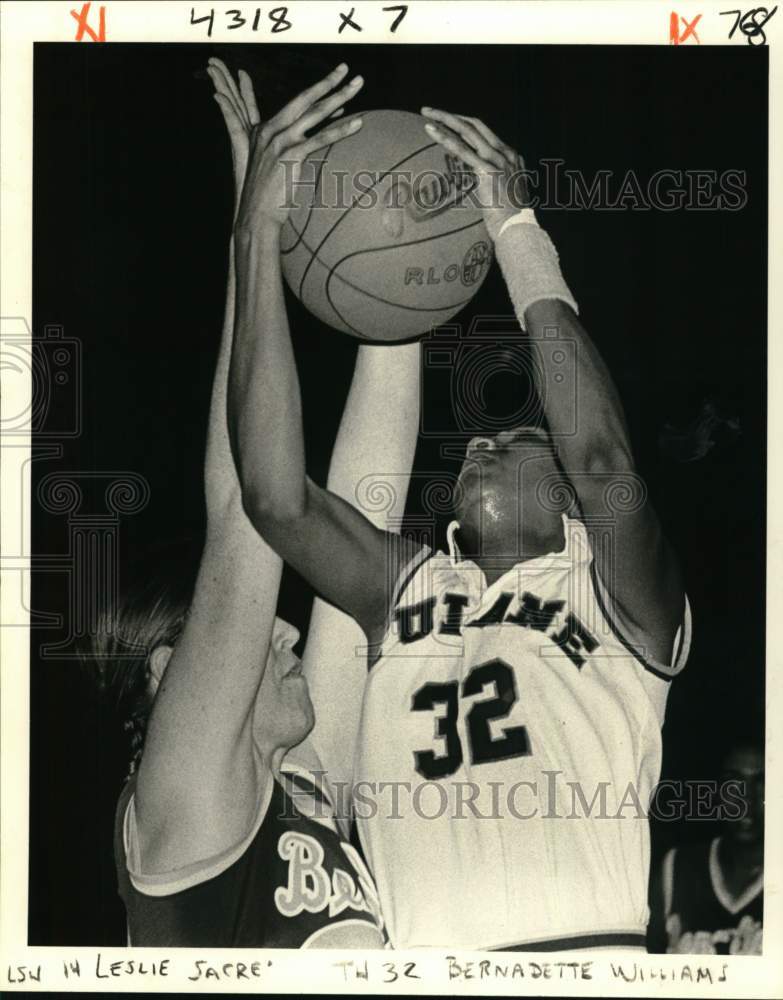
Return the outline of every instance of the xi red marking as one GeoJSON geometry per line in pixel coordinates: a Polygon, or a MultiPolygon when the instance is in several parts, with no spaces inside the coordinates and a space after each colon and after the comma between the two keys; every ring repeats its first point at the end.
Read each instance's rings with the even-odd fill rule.
{"type": "Polygon", "coordinates": [[[75,10],[70,11],[71,15],[77,22],[78,26],[75,41],[81,41],[86,33],[93,42],[105,42],[105,7],[101,6],[99,9],[99,24],[97,33],[92,29],[87,20],[92,2],[85,2],[82,7],[81,13],[77,14],[75,10]]]}

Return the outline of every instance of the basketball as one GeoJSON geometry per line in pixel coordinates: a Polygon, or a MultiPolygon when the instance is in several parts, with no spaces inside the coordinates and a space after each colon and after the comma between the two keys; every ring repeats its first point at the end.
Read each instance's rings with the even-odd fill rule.
{"type": "Polygon", "coordinates": [[[450,319],[473,298],[485,278],[492,259],[492,245],[479,208],[468,196],[477,181],[469,168],[434,142],[424,130],[425,119],[417,114],[389,109],[362,113],[363,127],[355,134],[314,152],[303,164],[299,180],[291,192],[292,207],[281,234],[282,269],[289,287],[309,311],[333,328],[363,340],[396,342],[413,339],[450,319]]]}

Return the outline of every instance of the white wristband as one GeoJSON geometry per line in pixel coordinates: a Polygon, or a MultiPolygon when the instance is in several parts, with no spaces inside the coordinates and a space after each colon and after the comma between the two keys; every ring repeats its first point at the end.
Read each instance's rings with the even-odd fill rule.
{"type": "Polygon", "coordinates": [[[516,314],[522,328],[526,329],[524,315],[527,308],[535,302],[547,299],[557,299],[566,303],[578,314],[578,307],[561,273],[557,251],[547,233],[537,224],[518,224],[529,221],[515,216],[506,221],[500,231],[504,237],[496,240],[496,254],[502,270],[516,314]]]}
{"type": "Polygon", "coordinates": [[[511,226],[522,224],[538,225],[533,208],[525,208],[520,210],[517,214],[506,219],[502,224],[497,234],[494,238],[497,240],[511,226]]]}

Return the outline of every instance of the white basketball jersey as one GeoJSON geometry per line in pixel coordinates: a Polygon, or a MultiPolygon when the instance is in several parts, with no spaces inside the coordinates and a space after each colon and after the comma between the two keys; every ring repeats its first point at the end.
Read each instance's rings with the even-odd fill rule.
{"type": "Polygon", "coordinates": [[[643,947],[648,914],[649,798],[660,773],[662,724],[669,680],[684,664],[689,646],[690,618],[687,604],[670,666],[657,663],[627,645],[611,625],[606,599],[594,571],[585,525],[564,517],[565,550],[520,563],[489,587],[476,564],[423,550],[400,579],[391,626],[366,683],[354,776],[354,810],[362,843],[376,881],[393,948],[438,946],[473,948],[643,947]]]}

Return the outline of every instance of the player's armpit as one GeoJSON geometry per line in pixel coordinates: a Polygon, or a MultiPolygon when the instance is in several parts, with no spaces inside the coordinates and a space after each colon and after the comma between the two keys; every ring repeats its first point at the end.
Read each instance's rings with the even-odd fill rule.
{"type": "Polygon", "coordinates": [[[584,523],[590,537],[594,569],[607,604],[607,614],[621,636],[640,650],[642,657],[666,666],[671,660],[675,636],[683,624],[686,605],[682,575],[676,555],[664,535],[658,518],[650,502],[643,482],[629,467],[624,466],[614,472],[593,468],[593,474],[584,481],[578,495],[584,523]],[[623,493],[622,501],[617,497],[620,489],[623,493]]]}
{"type": "Polygon", "coordinates": [[[300,573],[320,596],[352,616],[360,625],[371,644],[379,642],[385,627],[394,585],[402,567],[422,547],[417,543],[377,528],[355,508],[336,495],[318,486],[308,479],[306,483],[305,502],[287,511],[246,508],[257,529],[280,556],[300,573]]]}

